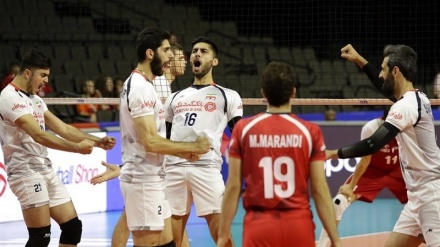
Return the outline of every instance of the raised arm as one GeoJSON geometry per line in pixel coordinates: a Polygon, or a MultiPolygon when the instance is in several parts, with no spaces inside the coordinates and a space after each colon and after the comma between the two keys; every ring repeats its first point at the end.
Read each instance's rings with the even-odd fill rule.
{"type": "MultiPolygon", "coordinates": [[[[346,59],[357,64],[367,76],[373,85],[378,91],[382,93],[383,82],[384,82],[379,76],[380,72],[375,66],[370,63],[362,56],[355,50],[351,44],[348,44],[341,49],[341,57],[346,59]]],[[[390,101],[396,102],[397,100],[393,97],[388,99],[392,100],[390,101]]]]}

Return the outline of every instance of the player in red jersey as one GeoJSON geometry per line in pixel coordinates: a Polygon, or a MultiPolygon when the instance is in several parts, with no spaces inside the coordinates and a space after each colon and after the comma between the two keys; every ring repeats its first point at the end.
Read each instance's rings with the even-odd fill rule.
{"type": "Polygon", "coordinates": [[[315,246],[314,224],[310,208],[308,183],[310,179],[312,189],[311,193],[315,202],[318,214],[335,247],[341,246],[334,217],[335,215],[328,186],[324,173],[325,147],[323,136],[319,126],[301,119],[291,113],[290,99],[295,96],[295,77],[290,66],[281,62],[271,62],[265,69],[262,76],[262,94],[268,101],[267,112],[239,121],[233,131],[230,145],[229,158],[229,173],[222,205],[222,212],[217,247],[227,246],[231,224],[236,212],[243,179],[245,186],[243,197],[243,205],[246,211],[243,229],[243,246],[268,246],[272,247],[281,246],[294,246],[311,247],[315,246]]]}
{"type": "MultiPolygon", "coordinates": [[[[336,215],[337,224],[341,219],[343,214],[350,204],[356,200],[360,200],[369,203],[373,202],[376,197],[383,189],[388,188],[403,205],[408,201],[407,192],[401,171],[398,152],[398,144],[396,139],[393,139],[377,152],[371,155],[364,156],[356,166],[354,173],[348,178],[345,184],[340,187],[339,192],[333,199],[336,215]]],[[[370,137],[383,123],[388,113],[388,107],[381,118],[374,119],[366,123],[363,127],[361,133],[361,140],[370,137]]],[[[326,247],[330,246],[330,240],[323,229],[317,247],[326,247]]]]}

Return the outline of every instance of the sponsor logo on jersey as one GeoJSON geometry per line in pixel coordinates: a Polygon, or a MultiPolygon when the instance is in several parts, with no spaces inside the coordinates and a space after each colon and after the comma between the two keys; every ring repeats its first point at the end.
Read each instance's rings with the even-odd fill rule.
{"type": "Polygon", "coordinates": [[[141,108],[149,107],[153,108],[154,106],[154,102],[152,101],[145,101],[147,102],[143,102],[141,106],[141,108]]]}
{"type": "Polygon", "coordinates": [[[22,109],[26,108],[26,106],[22,104],[14,104],[12,108],[12,111],[14,111],[18,109],[22,109]]]}
{"type": "Polygon", "coordinates": [[[214,112],[212,111],[216,110],[216,103],[214,102],[210,102],[206,103],[204,107],[206,111],[210,112],[214,112]]]}
{"type": "Polygon", "coordinates": [[[7,175],[5,166],[0,160],[0,198],[3,195],[7,187],[7,175]]]}
{"type": "Polygon", "coordinates": [[[388,116],[389,116],[395,119],[400,120],[401,120],[403,116],[399,113],[395,112],[389,112],[388,116]]]}

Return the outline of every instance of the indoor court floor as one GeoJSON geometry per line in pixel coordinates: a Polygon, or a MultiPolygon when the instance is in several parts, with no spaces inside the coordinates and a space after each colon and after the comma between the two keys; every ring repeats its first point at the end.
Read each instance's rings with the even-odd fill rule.
{"type": "MultiPolygon", "coordinates": [[[[383,246],[398,217],[403,206],[396,199],[376,199],[375,203],[369,204],[362,202],[356,202],[347,209],[339,226],[339,231],[342,238],[344,246],[373,247],[383,246]]],[[[83,223],[83,230],[82,241],[78,246],[86,247],[101,246],[110,246],[110,241],[114,225],[119,217],[120,211],[107,212],[90,214],[83,214],[79,216],[83,223]]],[[[11,247],[24,246],[27,240],[27,231],[23,221],[0,223],[0,246],[5,247],[11,247]]],[[[205,220],[192,214],[188,222],[187,228],[191,246],[194,247],[216,247],[210,236],[205,220]]],[[[232,228],[233,236],[236,246],[242,246],[242,226],[244,211],[240,203],[238,212],[234,220],[232,228]]],[[[56,223],[52,222],[52,237],[50,246],[57,246],[60,231],[56,223]]],[[[315,235],[318,237],[322,227],[314,207],[312,208],[316,225],[315,235]]],[[[126,246],[133,246],[131,238],[126,246]]]]}

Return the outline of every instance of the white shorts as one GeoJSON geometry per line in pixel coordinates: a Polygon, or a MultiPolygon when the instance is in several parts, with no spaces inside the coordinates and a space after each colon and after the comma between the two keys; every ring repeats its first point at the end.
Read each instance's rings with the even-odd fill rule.
{"type": "Polygon", "coordinates": [[[197,216],[203,216],[221,212],[221,204],[225,187],[222,175],[218,168],[198,166],[167,166],[165,180],[166,188],[166,196],[170,203],[171,210],[174,215],[182,216],[190,213],[191,205],[193,200],[195,205],[197,216]]]}
{"type": "Polygon", "coordinates": [[[49,204],[49,207],[54,207],[72,201],[66,188],[55,174],[53,170],[48,170],[43,172],[38,172],[26,177],[15,179],[13,181],[9,181],[9,185],[12,191],[17,197],[21,205],[22,210],[31,208],[40,207],[49,204]]]}
{"type": "Polygon", "coordinates": [[[431,200],[421,206],[416,207],[412,209],[410,207],[415,205],[410,201],[406,204],[399,217],[392,231],[413,236],[417,236],[422,233],[428,247],[435,246],[440,246],[440,188],[432,182],[430,182],[425,185],[424,196],[426,198],[431,198],[431,200]]]}
{"type": "Polygon", "coordinates": [[[164,182],[136,183],[129,183],[120,181],[122,195],[124,198],[125,208],[127,219],[127,224],[130,231],[142,230],[155,231],[160,231],[164,229],[164,220],[171,217],[171,213],[169,204],[165,197],[164,186],[164,182]]]}

